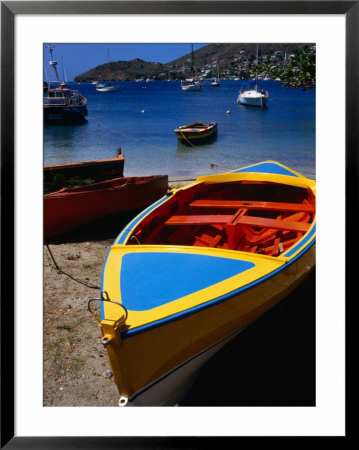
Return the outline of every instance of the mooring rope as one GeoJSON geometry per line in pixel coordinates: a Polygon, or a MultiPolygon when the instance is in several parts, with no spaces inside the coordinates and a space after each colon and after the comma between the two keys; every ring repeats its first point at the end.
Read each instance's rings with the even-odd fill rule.
{"type": "MultiPolygon", "coordinates": [[[[228,171],[234,170],[241,165],[242,162],[250,164],[254,164],[258,163],[262,161],[262,159],[255,160],[253,159],[245,158],[241,156],[238,160],[236,163],[235,161],[236,167],[232,168],[222,166],[218,164],[212,162],[206,163],[198,158],[193,156],[193,153],[191,153],[187,155],[181,155],[181,158],[190,159],[196,161],[200,165],[204,167],[208,167],[208,163],[211,168],[215,168],[214,167],[228,171]]],[[[144,141],[125,134],[114,128],[107,126],[100,122],[99,121],[99,126],[105,128],[126,138],[142,144],[148,146],[152,147],[158,150],[169,153],[169,149],[159,146],[155,146],[144,141]]],[[[235,155],[229,155],[221,152],[221,156],[229,158],[236,161],[235,155]]],[[[315,173],[306,172],[305,176],[315,178],[315,173]]],[[[198,148],[190,142],[183,136],[189,143],[193,148],[198,148]]],[[[269,157],[265,159],[274,159],[269,157]]],[[[187,181],[186,179],[182,181],[187,181]]]]}
{"type": "MultiPolygon", "coordinates": [[[[153,148],[157,150],[161,150],[163,152],[167,152],[169,155],[169,152],[167,148],[162,147],[151,144],[139,139],[125,134],[116,129],[107,126],[99,122],[99,126],[105,128],[126,138],[142,144],[153,148]]],[[[191,155],[190,159],[199,162],[197,163],[204,166],[208,166],[208,164],[191,155]]],[[[183,158],[187,158],[186,155],[182,155],[179,157],[183,158]]],[[[197,147],[190,143],[195,149],[197,147]]],[[[209,163],[210,166],[212,167],[211,163],[209,163]]]]}
{"type": "Polygon", "coordinates": [[[53,262],[55,266],[56,270],[58,270],[60,273],[65,275],[72,279],[74,281],[86,286],[90,288],[99,290],[101,288],[98,286],[96,286],[88,284],[81,280],[80,280],[65,272],[59,267],[52,253],[48,244],[46,242],[45,244],[53,262]]]}

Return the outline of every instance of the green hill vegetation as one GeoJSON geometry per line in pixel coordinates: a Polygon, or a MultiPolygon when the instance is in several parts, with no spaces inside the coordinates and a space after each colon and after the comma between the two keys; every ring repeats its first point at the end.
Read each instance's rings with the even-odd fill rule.
{"type": "MultiPolygon", "coordinates": [[[[311,83],[315,85],[315,46],[311,44],[284,44],[278,43],[260,44],[258,50],[258,62],[256,58],[257,44],[210,44],[195,51],[194,60],[195,76],[205,79],[217,76],[219,71],[220,78],[247,78],[253,75],[256,69],[262,71],[263,75],[280,76],[285,67],[287,79],[290,74],[290,66],[297,73],[302,70],[304,66],[298,67],[294,65],[300,61],[299,55],[306,51],[307,55],[306,60],[310,62],[305,68],[306,73],[310,73],[311,83]]],[[[191,76],[191,49],[189,44],[189,53],[175,60],[165,64],[154,62],[148,62],[138,59],[105,63],[75,77],[75,81],[79,82],[88,81],[129,81],[143,79],[175,79],[180,80],[191,76]]]]}

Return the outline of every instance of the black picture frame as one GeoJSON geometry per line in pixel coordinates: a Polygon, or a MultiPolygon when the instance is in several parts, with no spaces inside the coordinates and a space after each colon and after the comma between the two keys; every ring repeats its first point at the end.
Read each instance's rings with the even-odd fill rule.
{"type": "MultiPolygon", "coordinates": [[[[359,78],[359,1],[198,1],[121,1],[7,1],[1,2],[1,444],[1,448],[12,449],[64,449],[87,448],[91,449],[134,448],[199,448],[220,444],[215,440],[222,439],[221,445],[227,445],[226,438],[186,437],[63,437],[35,437],[15,436],[14,371],[14,325],[11,321],[14,317],[14,285],[15,281],[14,266],[14,128],[14,50],[15,15],[21,14],[182,14],[185,10],[186,14],[232,14],[334,14],[345,15],[346,25],[346,141],[346,236],[355,236],[354,221],[350,220],[349,202],[358,205],[358,167],[359,133],[357,133],[359,100],[358,82],[359,78]]],[[[346,272],[346,292],[350,292],[350,277],[346,272]]],[[[349,264],[349,251],[347,246],[345,259],[347,268],[349,264]]],[[[350,247],[350,254],[353,254],[353,246],[350,247]]]]}

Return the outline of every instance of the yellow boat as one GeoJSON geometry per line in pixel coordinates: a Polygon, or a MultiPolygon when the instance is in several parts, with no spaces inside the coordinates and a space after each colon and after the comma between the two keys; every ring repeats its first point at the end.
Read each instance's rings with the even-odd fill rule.
{"type": "Polygon", "coordinates": [[[222,174],[199,177],[193,184],[170,192],[133,219],[122,231],[113,243],[103,267],[100,298],[89,300],[89,311],[99,320],[102,336],[102,342],[106,347],[119,393],[119,405],[148,406],[176,404],[182,397],[199,368],[216,352],[247,326],[292,291],[314,267],[316,230],[315,200],[316,186],[315,182],[275,161],[266,161],[222,174]],[[100,301],[101,309],[100,318],[95,314],[93,306],[96,300],[100,301]]]}

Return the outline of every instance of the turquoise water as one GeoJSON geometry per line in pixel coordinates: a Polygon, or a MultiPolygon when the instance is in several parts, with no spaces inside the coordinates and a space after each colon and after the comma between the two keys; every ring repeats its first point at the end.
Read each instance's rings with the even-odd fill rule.
{"type": "Polygon", "coordinates": [[[44,125],[44,164],[62,163],[114,157],[119,145],[125,157],[124,176],[164,174],[177,178],[217,173],[238,168],[251,163],[272,159],[282,163],[310,177],[315,178],[315,89],[307,91],[288,89],[276,81],[259,81],[259,88],[269,90],[269,105],[264,109],[240,105],[236,103],[240,81],[221,81],[220,88],[211,87],[207,81],[200,92],[182,91],[178,81],[153,81],[149,82],[120,82],[120,91],[112,93],[99,93],[91,83],[71,84],[72,89],[78,89],[88,100],[88,120],[86,124],[72,126],[44,125]],[[178,126],[192,123],[198,121],[208,123],[215,120],[218,124],[218,136],[214,142],[192,148],[179,143],[173,130],[178,126]]]}

